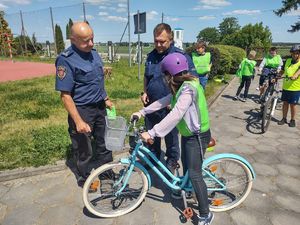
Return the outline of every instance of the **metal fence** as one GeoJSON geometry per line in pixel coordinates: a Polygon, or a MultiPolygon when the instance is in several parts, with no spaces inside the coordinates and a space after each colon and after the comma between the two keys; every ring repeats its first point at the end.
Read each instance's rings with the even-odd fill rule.
{"type": "MultiPolygon", "coordinates": [[[[64,40],[66,40],[66,27],[70,18],[73,22],[78,21],[88,21],[94,31],[94,39],[96,48],[105,54],[107,53],[109,49],[107,45],[108,41],[112,41],[114,51],[118,51],[122,54],[129,54],[130,34],[128,27],[130,21],[129,16],[129,1],[127,0],[122,1],[113,0],[95,4],[91,3],[83,3],[65,6],[63,7],[52,7],[33,11],[25,12],[20,11],[16,13],[9,14],[5,14],[5,18],[11,29],[14,37],[21,36],[28,36],[32,40],[33,35],[34,35],[38,43],[42,43],[43,48],[45,51],[41,53],[46,55],[46,42],[50,42],[50,51],[56,55],[56,48],[54,43],[55,35],[54,28],[56,24],[59,25],[62,31],[64,40]]],[[[134,54],[135,49],[133,48],[130,52],[134,54]]]]}

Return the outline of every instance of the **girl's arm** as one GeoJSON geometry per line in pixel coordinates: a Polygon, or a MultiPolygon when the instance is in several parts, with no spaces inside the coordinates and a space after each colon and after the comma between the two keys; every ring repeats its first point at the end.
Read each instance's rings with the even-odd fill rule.
{"type": "Polygon", "coordinates": [[[171,94],[168,95],[154,102],[148,106],[143,108],[143,109],[139,111],[143,116],[147,115],[166,107],[170,104],[172,96],[171,94]]]}
{"type": "Polygon", "coordinates": [[[157,124],[150,130],[148,132],[151,138],[158,137],[163,137],[167,135],[180,121],[183,117],[186,112],[191,105],[193,100],[194,94],[193,90],[188,86],[190,85],[185,85],[182,90],[176,104],[172,110],[161,122],[157,124]]]}

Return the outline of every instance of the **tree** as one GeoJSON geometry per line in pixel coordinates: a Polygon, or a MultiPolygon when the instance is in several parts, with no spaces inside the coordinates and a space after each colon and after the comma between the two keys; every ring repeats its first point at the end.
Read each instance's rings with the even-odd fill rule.
{"type": "Polygon", "coordinates": [[[214,27],[208,27],[200,31],[197,37],[197,39],[200,39],[210,43],[211,44],[219,43],[220,41],[220,34],[218,30],[214,27]]]}
{"type": "Polygon", "coordinates": [[[4,15],[5,15],[4,11],[0,11],[0,44],[1,54],[7,56],[9,53],[8,43],[8,39],[9,37],[12,42],[12,38],[11,29],[9,27],[8,22],[4,19],[4,15]]]}
{"type": "Polygon", "coordinates": [[[232,34],[236,32],[240,29],[240,25],[238,23],[238,19],[234,17],[230,17],[223,19],[223,20],[219,25],[219,31],[222,38],[228,35],[232,34]]]}
{"type": "Polygon", "coordinates": [[[271,45],[272,41],[272,35],[268,27],[264,27],[262,23],[257,23],[253,25],[251,24],[245,25],[242,29],[237,32],[230,35],[227,35],[225,39],[221,42],[228,45],[232,45],[243,48],[247,51],[251,49],[259,49],[263,48],[265,50],[269,49],[271,45]]]}
{"type": "Polygon", "coordinates": [[[55,41],[57,50],[57,54],[61,53],[65,48],[64,41],[62,33],[60,26],[56,24],[55,27],[55,41]]]}
{"type": "MultiPolygon", "coordinates": [[[[300,0],[284,0],[283,2],[282,0],[283,7],[279,9],[274,11],[275,14],[281,17],[283,14],[287,13],[292,10],[298,10],[296,9],[300,8],[300,0]]],[[[297,22],[293,25],[291,25],[291,29],[287,31],[291,32],[295,32],[300,30],[300,20],[297,22]]],[[[300,17],[298,18],[300,19],[300,17]]]]}
{"type": "Polygon", "coordinates": [[[70,39],[70,36],[71,28],[73,24],[73,22],[71,18],[69,18],[69,21],[67,25],[66,26],[66,39],[70,39]]]}

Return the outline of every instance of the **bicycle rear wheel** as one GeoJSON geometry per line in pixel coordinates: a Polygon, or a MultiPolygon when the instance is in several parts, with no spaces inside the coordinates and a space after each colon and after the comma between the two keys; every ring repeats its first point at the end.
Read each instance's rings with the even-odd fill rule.
{"type": "Polygon", "coordinates": [[[123,185],[129,168],[129,164],[115,163],[106,164],[93,171],[86,181],[83,188],[83,202],[88,211],[97,216],[104,217],[115,217],[127,214],[139,206],[147,194],[148,186],[148,180],[145,174],[139,168],[135,167],[130,176],[127,184],[122,192],[118,196],[117,192],[123,185]]]}
{"type": "Polygon", "coordinates": [[[263,111],[261,127],[263,133],[265,133],[267,131],[272,117],[271,112],[272,112],[273,98],[269,98],[265,104],[264,103],[263,111]]]}
{"type": "Polygon", "coordinates": [[[206,183],[208,191],[208,195],[210,206],[211,211],[221,212],[229,210],[241,204],[246,198],[250,192],[252,185],[253,180],[251,172],[249,168],[242,162],[238,160],[231,158],[223,158],[211,162],[203,169],[213,176],[213,178],[209,177],[204,171],[204,179],[206,183]],[[222,183],[225,187],[225,190],[219,190],[223,187],[218,182],[222,183]]]}

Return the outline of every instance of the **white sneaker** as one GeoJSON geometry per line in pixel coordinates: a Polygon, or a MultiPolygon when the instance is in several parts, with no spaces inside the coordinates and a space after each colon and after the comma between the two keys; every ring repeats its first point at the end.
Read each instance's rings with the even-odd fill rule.
{"type": "Polygon", "coordinates": [[[211,212],[209,212],[208,216],[204,218],[199,216],[198,219],[199,217],[198,225],[210,225],[212,222],[214,218],[214,214],[211,212]]]}
{"type": "Polygon", "coordinates": [[[241,98],[239,96],[235,96],[233,99],[235,100],[239,100],[241,98]]]}

